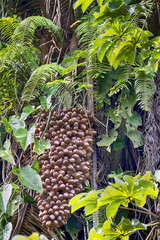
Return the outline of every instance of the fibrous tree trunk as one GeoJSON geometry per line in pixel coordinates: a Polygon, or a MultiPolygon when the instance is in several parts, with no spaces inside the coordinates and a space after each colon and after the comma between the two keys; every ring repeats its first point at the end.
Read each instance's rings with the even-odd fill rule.
{"type": "Polygon", "coordinates": [[[145,142],[144,149],[145,167],[144,171],[150,171],[154,172],[156,170],[160,163],[160,84],[159,80],[160,76],[160,68],[159,68],[155,82],[157,89],[155,94],[154,95],[152,106],[147,119],[145,129],[145,142]]]}

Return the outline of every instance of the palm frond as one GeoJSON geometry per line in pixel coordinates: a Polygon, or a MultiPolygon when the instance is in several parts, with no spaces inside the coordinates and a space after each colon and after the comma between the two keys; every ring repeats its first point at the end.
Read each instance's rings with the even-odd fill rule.
{"type": "Polygon", "coordinates": [[[4,40],[2,41],[9,42],[11,41],[11,36],[12,38],[13,33],[18,26],[19,26],[20,22],[19,23],[18,19],[9,17],[3,17],[5,18],[1,18],[0,21],[0,25],[1,37],[3,38],[0,38],[4,40]]]}
{"type": "Polygon", "coordinates": [[[117,80],[116,81],[114,85],[110,90],[109,96],[112,96],[113,94],[117,94],[118,92],[126,89],[127,90],[129,89],[129,85],[131,85],[131,83],[129,79],[132,66],[131,68],[131,65],[127,64],[126,64],[125,65],[120,67],[117,69],[115,74],[113,74],[113,79],[117,80]]]}
{"type": "Polygon", "coordinates": [[[152,102],[153,95],[155,91],[155,87],[154,80],[155,75],[148,69],[148,72],[147,70],[144,66],[144,68],[137,67],[137,69],[135,69],[135,91],[137,95],[137,100],[138,100],[140,105],[143,110],[148,111],[150,110],[152,102]]]}
{"type": "MultiPolygon", "coordinates": [[[[7,47],[2,49],[0,52],[0,68],[6,66],[10,65],[11,66],[10,69],[13,69],[15,72],[15,69],[21,69],[25,78],[27,77],[27,81],[32,72],[37,68],[40,62],[40,53],[38,49],[31,46],[30,47],[26,46],[19,45],[15,45],[11,44],[13,45],[8,45],[7,47]]],[[[25,81],[23,82],[26,82],[26,78],[25,81]]]]}
{"type": "Polygon", "coordinates": [[[93,15],[89,14],[89,15],[85,17],[85,21],[84,21],[78,26],[76,30],[77,36],[81,37],[80,38],[79,43],[80,44],[82,48],[89,46],[95,35],[96,29],[97,31],[97,26],[95,26],[93,25],[94,21],[94,19],[93,15]]]}
{"type": "Polygon", "coordinates": [[[53,94],[55,98],[61,98],[61,103],[63,103],[63,105],[67,105],[67,101],[73,100],[72,101],[73,106],[75,104],[76,104],[79,98],[79,95],[82,90],[83,92],[83,87],[87,87],[82,85],[84,84],[77,81],[73,81],[68,75],[64,80],[60,79],[49,83],[47,85],[50,89],[52,96],[53,94]]]}
{"type": "MultiPolygon", "coordinates": [[[[153,5],[152,6],[152,1],[148,2],[150,1],[142,1],[139,6],[140,8],[139,13],[138,11],[134,11],[133,13],[133,17],[134,15],[135,17],[133,21],[134,25],[135,23],[135,26],[143,27],[141,26],[145,25],[145,28],[148,29],[148,21],[146,21],[146,18],[150,17],[148,18],[150,18],[153,13],[152,9],[153,5]]],[[[136,8],[136,3],[135,6],[136,8]]],[[[156,3],[155,4],[156,6],[156,3]]],[[[133,6],[134,8],[134,5],[133,6]]]]}
{"type": "Polygon", "coordinates": [[[61,28],[60,28],[52,23],[52,21],[44,17],[38,16],[31,16],[22,21],[21,23],[16,29],[13,34],[12,38],[12,42],[14,43],[26,45],[30,46],[32,43],[34,37],[35,31],[38,28],[44,28],[48,30],[50,32],[54,34],[58,37],[59,41],[62,41],[61,28]]]}
{"type": "Polygon", "coordinates": [[[24,88],[24,91],[22,95],[22,100],[24,101],[28,101],[28,102],[34,99],[39,96],[40,93],[44,86],[46,81],[51,81],[55,72],[57,71],[59,72],[61,71],[61,67],[56,64],[58,63],[54,63],[50,64],[46,64],[41,66],[34,70],[24,88]]]}

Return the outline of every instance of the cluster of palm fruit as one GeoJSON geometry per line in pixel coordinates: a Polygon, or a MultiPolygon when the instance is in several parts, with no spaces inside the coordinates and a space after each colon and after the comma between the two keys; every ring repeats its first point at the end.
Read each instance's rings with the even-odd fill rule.
{"type": "MultiPolygon", "coordinates": [[[[82,109],[78,108],[72,108],[68,109],[64,109],[60,114],[56,111],[53,112],[51,117],[48,129],[45,133],[45,140],[50,142],[51,146],[49,150],[45,150],[45,152],[39,156],[38,160],[39,162],[40,168],[39,172],[43,183],[43,195],[37,194],[35,198],[38,202],[38,206],[40,211],[39,215],[43,224],[47,226],[50,229],[62,226],[67,222],[70,217],[70,208],[68,204],[70,199],[77,194],[83,191],[85,187],[85,183],[91,179],[91,158],[93,139],[95,132],[91,127],[91,122],[93,122],[93,117],[82,109]]],[[[47,124],[48,117],[48,113],[44,112],[42,114],[42,121],[37,124],[35,134],[38,141],[41,137],[47,124]]]]}

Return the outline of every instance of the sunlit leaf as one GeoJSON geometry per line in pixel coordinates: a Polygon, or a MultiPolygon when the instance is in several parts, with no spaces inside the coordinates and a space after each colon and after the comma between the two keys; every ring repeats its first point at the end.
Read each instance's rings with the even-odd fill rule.
{"type": "Polygon", "coordinates": [[[51,144],[50,143],[45,141],[45,139],[43,139],[39,141],[35,138],[34,139],[35,145],[33,146],[33,150],[39,155],[43,153],[44,151],[45,150],[50,148],[51,144]]]}
{"type": "Polygon", "coordinates": [[[98,144],[96,145],[101,146],[106,146],[107,148],[106,147],[107,151],[109,151],[110,153],[111,149],[110,145],[117,139],[118,133],[115,129],[111,129],[109,132],[108,137],[107,135],[103,135],[103,137],[101,141],[96,143],[98,144]]]}
{"type": "Polygon", "coordinates": [[[18,129],[23,128],[24,130],[25,126],[25,122],[22,120],[21,120],[19,116],[14,115],[9,118],[9,123],[11,127],[13,130],[13,131],[17,131],[18,129]]]}
{"type": "Polygon", "coordinates": [[[15,161],[11,151],[9,148],[10,148],[10,140],[9,142],[8,138],[4,144],[4,148],[5,146],[6,150],[0,150],[0,157],[4,159],[6,161],[10,163],[15,164],[15,161]]]}
{"type": "Polygon", "coordinates": [[[4,226],[4,229],[1,225],[0,228],[0,239],[2,240],[6,240],[10,239],[10,237],[12,230],[12,224],[13,223],[9,222],[4,226]]]}
{"type": "Polygon", "coordinates": [[[20,120],[26,120],[27,117],[31,114],[36,111],[35,106],[34,106],[28,105],[30,106],[27,106],[23,108],[20,120]]]}
{"type": "Polygon", "coordinates": [[[52,96],[51,95],[47,97],[45,96],[40,96],[40,99],[39,97],[41,104],[42,105],[43,105],[45,109],[46,113],[48,111],[52,104],[51,103],[51,98],[52,96]]]}
{"type": "Polygon", "coordinates": [[[36,190],[38,192],[42,194],[43,190],[41,178],[40,177],[36,170],[35,170],[28,166],[29,167],[21,167],[18,169],[12,169],[13,173],[17,175],[18,176],[18,180],[25,186],[30,189],[36,190]]]}
{"type": "Polygon", "coordinates": [[[35,124],[33,124],[27,132],[27,130],[23,128],[19,128],[15,133],[15,136],[20,143],[22,148],[24,149],[22,150],[26,150],[26,149],[29,145],[30,144],[33,142],[33,139],[35,131],[35,124]]]}
{"type": "Polygon", "coordinates": [[[4,184],[2,188],[2,191],[0,193],[0,209],[4,212],[6,213],[8,203],[12,193],[12,185],[10,184],[4,184]]]}
{"type": "Polygon", "coordinates": [[[2,121],[5,127],[6,132],[11,133],[12,130],[8,121],[4,116],[1,116],[2,121]]]}

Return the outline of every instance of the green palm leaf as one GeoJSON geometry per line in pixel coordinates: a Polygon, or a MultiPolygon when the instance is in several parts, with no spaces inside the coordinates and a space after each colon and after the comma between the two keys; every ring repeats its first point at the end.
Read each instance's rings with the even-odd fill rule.
{"type": "Polygon", "coordinates": [[[60,66],[59,66],[55,63],[51,63],[53,64],[46,64],[41,66],[34,70],[25,86],[24,91],[22,95],[22,100],[24,101],[28,101],[28,102],[34,99],[39,96],[40,92],[43,88],[47,80],[50,81],[52,80],[53,75],[56,71],[60,72],[61,70],[60,66]]]}
{"type": "Polygon", "coordinates": [[[15,30],[19,25],[20,24],[18,20],[14,18],[8,17],[3,17],[5,18],[1,18],[0,21],[0,30],[2,34],[2,39],[5,41],[10,42],[12,36],[14,31],[15,31],[15,30]]]}
{"type": "Polygon", "coordinates": [[[151,106],[152,102],[153,95],[155,91],[154,77],[153,72],[150,72],[149,68],[147,72],[147,70],[144,66],[144,68],[138,68],[138,66],[136,70],[135,68],[135,89],[137,96],[137,100],[138,100],[140,105],[143,110],[148,111],[149,111],[151,106]]]}
{"type": "Polygon", "coordinates": [[[12,41],[13,43],[17,43],[25,45],[31,45],[33,40],[34,35],[37,28],[44,28],[48,30],[50,32],[57,35],[59,41],[62,41],[61,30],[62,29],[52,23],[52,21],[44,17],[38,16],[32,16],[23,20],[19,26],[18,26],[14,32],[12,37],[12,41]]]}

